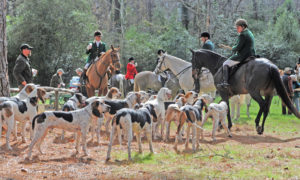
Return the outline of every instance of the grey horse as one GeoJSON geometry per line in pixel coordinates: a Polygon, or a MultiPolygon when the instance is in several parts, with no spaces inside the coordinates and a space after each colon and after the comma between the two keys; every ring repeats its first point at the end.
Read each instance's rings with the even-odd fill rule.
{"type": "MultiPolygon", "coordinates": [[[[142,71],[135,76],[134,85],[134,91],[142,91],[140,90],[146,91],[149,89],[150,89],[157,92],[162,88],[162,84],[160,80],[159,82],[159,75],[155,74],[154,72],[148,71],[142,71]]],[[[165,83],[165,87],[170,88],[168,89],[172,90],[172,97],[175,97],[180,87],[178,80],[173,73],[170,72],[170,77],[165,83]]]]}
{"type": "MultiPolygon", "coordinates": [[[[258,103],[260,107],[259,111],[255,120],[256,126],[256,130],[258,134],[263,134],[265,121],[268,115],[271,103],[274,93],[274,88],[276,89],[277,93],[290,110],[296,117],[300,118],[300,114],[299,113],[294,106],[288,96],[286,90],[280,77],[279,70],[277,66],[267,59],[263,58],[253,58],[245,63],[238,65],[240,66],[233,74],[232,71],[229,80],[230,87],[228,88],[217,87],[217,85],[223,81],[222,70],[222,64],[227,58],[220,55],[214,52],[207,50],[202,49],[197,51],[191,50],[192,54],[192,63],[193,77],[197,83],[197,81],[199,78],[201,67],[207,67],[214,76],[214,82],[220,95],[224,101],[226,101],[229,108],[229,98],[234,95],[241,94],[245,94],[249,93],[254,100],[258,103]],[[259,126],[262,113],[263,115],[263,119],[262,126],[259,126]],[[261,92],[265,96],[264,100],[261,94],[261,92]]],[[[232,124],[230,114],[230,110],[228,110],[228,127],[231,128],[232,124]]],[[[200,88],[200,85],[197,86],[200,88]]]]}

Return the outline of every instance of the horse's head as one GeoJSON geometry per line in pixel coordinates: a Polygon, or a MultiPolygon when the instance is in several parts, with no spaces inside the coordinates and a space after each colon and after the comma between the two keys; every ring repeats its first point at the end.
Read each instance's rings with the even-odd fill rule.
{"type": "Polygon", "coordinates": [[[192,53],[192,76],[196,79],[200,78],[196,76],[200,75],[199,74],[203,66],[203,65],[202,61],[197,60],[198,58],[198,51],[195,51],[191,49],[190,50],[192,53]]]}
{"type": "Polygon", "coordinates": [[[114,69],[115,70],[119,70],[121,66],[120,61],[120,56],[119,52],[120,48],[114,48],[112,44],[111,46],[111,50],[110,53],[111,59],[111,63],[114,69]]]}
{"type": "Polygon", "coordinates": [[[167,53],[166,53],[162,51],[162,52],[158,54],[157,66],[156,67],[154,71],[156,74],[166,71],[168,68],[167,68],[165,63],[165,59],[167,55],[167,53]]]}

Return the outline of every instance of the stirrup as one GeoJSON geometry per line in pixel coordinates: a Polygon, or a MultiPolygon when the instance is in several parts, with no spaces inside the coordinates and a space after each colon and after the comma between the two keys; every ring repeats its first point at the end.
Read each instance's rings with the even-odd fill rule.
{"type": "Polygon", "coordinates": [[[221,83],[216,86],[219,88],[227,88],[231,85],[229,83],[225,82],[221,83]]]}

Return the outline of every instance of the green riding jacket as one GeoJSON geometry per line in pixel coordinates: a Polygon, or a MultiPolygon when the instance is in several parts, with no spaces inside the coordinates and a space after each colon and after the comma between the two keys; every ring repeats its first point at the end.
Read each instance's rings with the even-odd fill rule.
{"type": "Polygon", "coordinates": [[[251,56],[254,56],[255,54],[255,42],[254,37],[252,33],[249,29],[245,29],[245,30],[241,32],[238,38],[236,45],[232,47],[232,50],[235,54],[230,57],[229,59],[236,61],[240,61],[240,62],[251,56]]]}
{"type": "Polygon", "coordinates": [[[96,42],[94,41],[95,42],[90,42],[92,43],[92,47],[91,49],[86,51],[86,54],[88,54],[88,57],[86,61],[88,63],[93,62],[91,61],[95,60],[96,57],[100,57],[101,52],[106,52],[106,44],[104,42],[100,41],[100,43],[98,47],[97,46],[96,42]]]}

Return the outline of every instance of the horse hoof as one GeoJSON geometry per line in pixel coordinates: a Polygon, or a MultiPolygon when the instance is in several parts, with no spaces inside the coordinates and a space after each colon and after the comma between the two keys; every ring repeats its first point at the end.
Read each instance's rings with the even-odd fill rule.
{"type": "Polygon", "coordinates": [[[261,126],[258,126],[257,128],[257,132],[260,136],[261,135],[263,134],[263,130],[261,126]]]}

